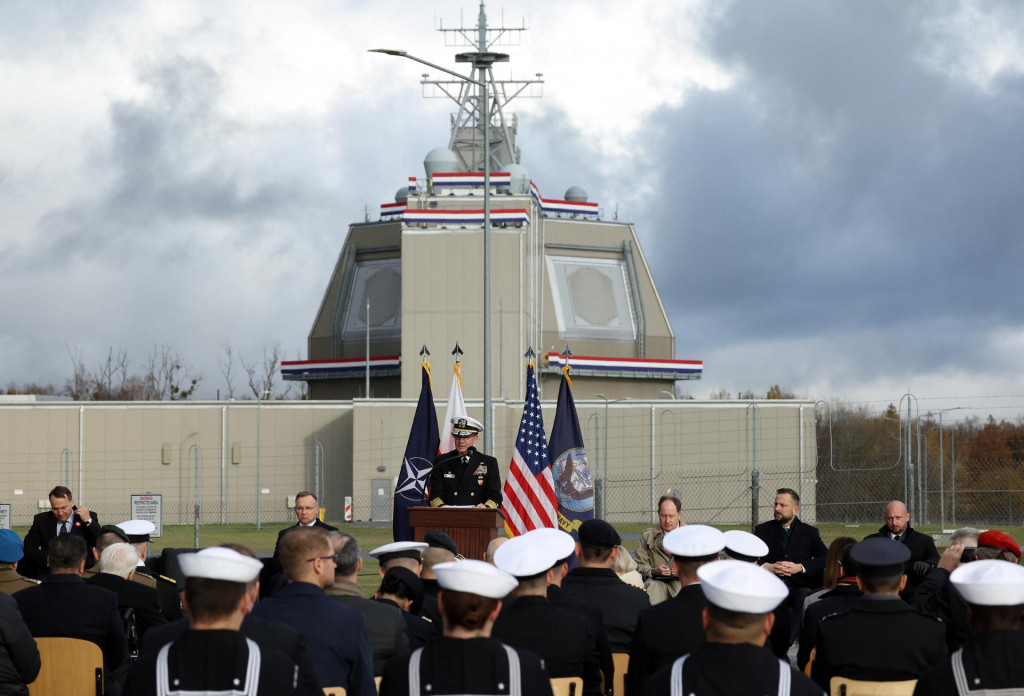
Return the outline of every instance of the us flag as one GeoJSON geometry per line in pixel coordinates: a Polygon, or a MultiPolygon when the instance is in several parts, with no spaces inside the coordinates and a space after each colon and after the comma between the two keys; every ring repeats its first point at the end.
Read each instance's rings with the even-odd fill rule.
{"type": "Polygon", "coordinates": [[[540,527],[556,527],[558,506],[555,494],[542,415],[534,363],[527,363],[527,391],[522,418],[509,472],[504,486],[502,511],[506,519],[506,528],[510,536],[515,536],[540,527]]]}

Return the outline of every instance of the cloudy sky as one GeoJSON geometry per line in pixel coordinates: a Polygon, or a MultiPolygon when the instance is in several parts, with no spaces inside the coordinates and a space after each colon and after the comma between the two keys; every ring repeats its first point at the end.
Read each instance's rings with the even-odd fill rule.
{"type": "MultiPolygon", "coordinates": [[[[910,391],[924,410],[964,405],[969,413],[1015,419],[1024,414],[1024,282],[1020,279],[1024,250],[1024,7],[1016,2],[672,1],[527,1],[490,5],[491,21],[529,26],[507,69],[516,77],[544,73],[544,98],[517,102],[523,162],[548,198],[578,183],[609,212],[635,223],[677,335],[677,357],[705,360],[705,378],[687,386],[698,399],[718,390],[763,392],[776,382],[801,397],[885,404],[910,391]]],[[[422,155],[447,141],[448,101],[421,99],[420,65],[365,52],[369,47],[396,47],[455,67],[436,25],[474,22],[478,6],[466,1],[353,0],[278,2],[7,0],[0,35],[0,383],[64,382],[70,374],[69,349],[95,365],[113,345],[139,363],[156,343],[171,345],[203,376],[202,397],[225,389],[217,364],[225,343],[255,361],[265,345],[280,342],[289,359],[305,358],[305,340],[349,223],[378,208],[411,175],[422,176],[422,155]]]]}

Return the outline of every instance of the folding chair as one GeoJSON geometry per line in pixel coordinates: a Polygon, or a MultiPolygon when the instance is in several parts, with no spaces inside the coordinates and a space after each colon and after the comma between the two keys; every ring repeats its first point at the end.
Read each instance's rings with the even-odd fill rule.
{"type": "Polygon", "coordinates": [[[918,680],[894,681],[887,682],[855,680],[842,677],[833,677],[830,681],[830,696],[912,696],[918,680]]]}
{"type": "Polygon", "coordinates": [[[560,678],[552,678],[550,679],[553,696],[581,696],[583,687],[583,681],[581,677],[564,677],[560,678]]]}
{"type": "Polygon", "coordinates": [[[53,637],[41,637],[35,639],[41,657],[41,668],[36,680],[28,685],[30,696],[50,696],[54,694],[65,696],[102,696],[104,689],[103,657],[101,649],[94,643],[82,639],[53,637]]]}

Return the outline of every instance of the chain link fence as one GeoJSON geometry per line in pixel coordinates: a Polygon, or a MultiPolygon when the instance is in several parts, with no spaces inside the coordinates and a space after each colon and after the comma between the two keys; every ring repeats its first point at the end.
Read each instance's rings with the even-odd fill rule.
{"type": "MultiPolygon", "coordinates": [[[[131,495],[160,495],[162,536],[154,541],[154,548],[204,546],[235,540],[266,554],[273,550],[279,529],[294,522],[294,494],[303,489],[318,493],[327,523],[357,531],[364,549],[390,541],[393,486],[400,469],[415,402],[369,405],[305,402],[222,404],[0,407],[0,476],[6,484],[1,501],[7,525],[24,534],[35,513],[49,509],[47,493],[56,484],[69,486],[77,502],[98,513],[103,524],[132,518],[131,495]]],[[[1024,475],[1017,459],[955,441],[950,431],[926,422],[909,429],[899,421],[866,417],[828,420],[813,402],[597,402],[579,399],[577,406],[596,494],[596,514],[632,535],[656,522],[656,500],[668,492],[682,499],[684,522],[743,528],[771,518],[775,490],[786,486],[801,493],[801,518],[820,526],[827,541],[842,534],[864,535],[881,526],[885,504],[894,498],[908,502],[914,525],[936,534],[959,526],[1017,529],[1024,514],[1024,475]]],[[[495,454],[505,475],[521,412],[511,405],[495,421],[495,442],[506,443],[495,454]]],[[[543,413],[549,431],[554,418],[553,405],[543,413]]]]}

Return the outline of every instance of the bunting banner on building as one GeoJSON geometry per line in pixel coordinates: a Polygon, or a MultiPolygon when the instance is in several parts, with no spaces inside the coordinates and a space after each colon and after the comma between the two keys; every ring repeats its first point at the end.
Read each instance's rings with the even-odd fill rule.
{"type": "Polygon", "coordinates": [[[563,369],[563,375],[560,386],[555,417],[548,446],[548,454],[551,465],[551,473],[558,505],[558,523],[563,530],[578,538],[578,528],[585,521],[594,517],[594,487],[582,434],[568,376],[570,368],[566,365],[563,369]]]}
{"type": "Polygon", "coordinates": [[[414,541],[414,531],[409,523],[408,508],[426,504],[426,488],[439,445],[438,424],[433,401],[429,365],[426,361],[422,365],[422,380],[421,391],[411,428],[403,462],[394,493],[393,534],[394,541],[414,541]]]}
{"type": "Polygon", "coordinates": [[[502,510],[506,520],[506,530],[510,536],[516,536],[539,527],[555,527],[557,523],[558,502],[555,494],[534,364],[527,363],[526,398],[518,434],[504,488],[502,510]]]}
{"type": "Polygon", "coordinates": [[[468,416],[462,392],[461,373],[461,365],[457,360],[454,366],[454,372],[444,420],[441,426],[439,453],[446,453],[455,449],[454,437],[452,435],[452,426],[451,421],[460,417],[468,416]]]}

